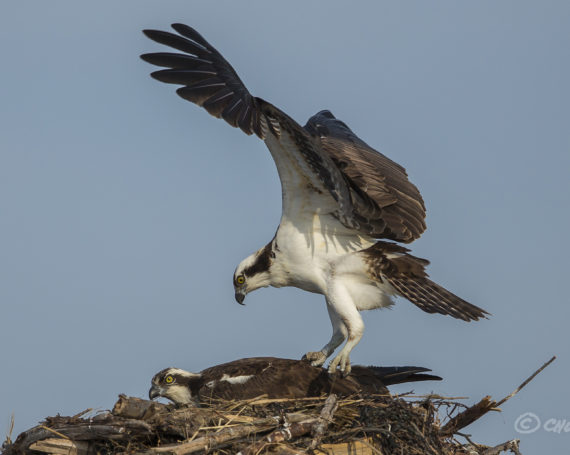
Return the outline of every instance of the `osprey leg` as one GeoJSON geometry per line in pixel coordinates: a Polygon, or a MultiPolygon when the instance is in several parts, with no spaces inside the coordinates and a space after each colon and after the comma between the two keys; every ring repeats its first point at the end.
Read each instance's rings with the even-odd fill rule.
{"type": "Polygon", "coordinates": [[[328,369],[330,373],[335,373],[337,366],[344,375],[350,374],[351,369],[349,356],[351,351],[358,343],[362,337],[364,330],[364,324],[361,316],[351,296],[346,287],[337,280],[334,280],[328,288],[326,298],[329,309],[329,314],[335,314],[345,328],[347,333],[347,341],[339,353],[331,362],[328,369]]]}
{"type": "Polygon", "coordinates": [[[303,356],[303,360],[309,360],[312,366],[322,366],[326,360],[336,349],[339,346],[344,342],[348,335],[348,330],[336,311],[327,303],[327,308],[333,329],[333,333],[330,340],[320,351],[312,352],[308,352],[303,356]]]}

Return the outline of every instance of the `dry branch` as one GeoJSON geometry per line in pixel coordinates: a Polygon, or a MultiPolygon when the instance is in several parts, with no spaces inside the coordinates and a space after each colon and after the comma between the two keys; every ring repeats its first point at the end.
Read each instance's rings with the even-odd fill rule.
{"type": "Polygon", "coordinates": [[[318,420],[315,424],[312,433],[313,439],[310,446],[310,449],[315,449],[319,444],[327,428],[332,421],[335,413],[338,407],[338,402],[336,394],[331,394],[327,399],[318,420]]]}
{"type": "Polygon", "coordinates": [[[30,450],[57,455],[87,455],[94,454],[94,452],[90,450],[90,445],[86,442],[78,441],[74,442],[68,439],[54,438],[49,438],[34,443],[30,445],[30,450]]]}
{"type": "Polygon", "coordinates": [[[496,408],[497,403],[492,400],[490,396],[486,396],[474,405],[466,409],[449,420],[445,426],[440,431],[441,434],[445,436],[449,436],[472,423],[492,409],[496,408]]]}
{"type": "Polygon", "coordinates": [[[491,400],[491,396],[486,396],[474,405],[466,409],[449,420],[445,426],[441,430],[441,434],[445,436],[450,436],[480,418],[488,412],[492,410],[499,410],[498,407],[503,404],[515,395],[556,359],[556,356],[554,356],[546,362],[522,383],[510,394],[505,397],[498,402],[491,400]]]}
{"type": "Polygon", "coordinates": [[[502,452],[506,451],[510,451],[516,455],[521,455],[519,450],[519,446],[520,440],[516,439],[514,440],[508,441],[504,443],[494,447],[486,449],[479,455],[498,455],[502,452]]]}
{"type": "Polygon", "coordinates": [[[515,395],[531,381],[541,372],[555,360],[557,356],[554,356],[546,362],[520,385],[510,394],[505,397],[497,403],[497,407],[503,404],[515,395]]]}
{"type": "Polygon", "coordinates": [[[296,423],[292,423],[286,419],[282,428],[275,430],[258,441],[250,445],[238,453],[238,455],[254,455],[260,452],[264,447],[277,444],[297,438],[311,432],[314,437],[310,447],[311,450],[315,448],[322,437],[327,426],[332,421],[332,417],[338,406],[336,394],[331,394],[326,400],[323,408],[318,418],[310,418],[301,422],[296,423]]]}

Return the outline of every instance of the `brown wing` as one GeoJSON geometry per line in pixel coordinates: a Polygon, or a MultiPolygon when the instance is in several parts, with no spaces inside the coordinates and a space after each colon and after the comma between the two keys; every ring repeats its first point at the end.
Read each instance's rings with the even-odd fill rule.
{"type": "Polygon", "coordinates": [[[153,40],[184,53],[162,52],[145,54],[140,57],[149,63],[166,68],[152,73],[153,78],[166,83],[182,85],[177,91],[180,96],[204,108],[210,113],[249,134],[255,134],[266,141],[278,168],[283,188],[284,212],[295,218],[298,213],[288,213],[289,207],[288,200],[305,196],[308,190],[320,196],[309,198],[311,202],[303,206],[306,211],[323,214],[323,209],[329,210],[344,226],[373,237],[383,237],[409,243],[425,230],[425,209],[417,188],[409,182],[403,168],[369,147],[352,133],[348,127],[326,111],[313,116],[304,128],[273,105],[251,95],[232,67],[217,50],[192,28],[182,24],[172,24],[177,34],[156,30],[144,30],[145,34],[153,40]],[[330,195],[336,204],[331,204],[330,195]]]}
{"type": "Polygon", "coordinates": [[[254,398],[265,394],[270,398],[301,398],[326,394],[333,392],[346,396],[357,392],[358,388],[355,384],[342,378],[336,379],[330,377],[327,371],[322,368],[313,367],[306,361],[267,357],[246,358],[209,368],[201,372],[204,385],[200,389],[200,402],[207,402],[209,398],[235,399],[237,400],[254,398]],[[231,383],[227,381],[219,381],[207,387],[209,377],[222,377],[225,373],[230,377],[247,376],[253,376],[243,383],[231,383]]]}
{"type": "Polygon", "coordinates": [[[167,69],[156,71],[151,74],[153,78],[166,83],[184,85],[176,91],[183,98],[205,108],[213,116],[224,119],[231,125],[239,128],[249,135],[254,133],[260,137],[264,136],[263,126],[257,99],[250,94],[232,67],[217,50],[206,41],[197,31],[183,24],[173,24],[172,26],[179,34],[156,30],[144,30],[145,35],[157,42],[184,52],[184,54],[166,52],[143,54],[141,58],[150,63],[167,69]]]}
{"type": "Polygon", "coordinates": [[[408,243],[418,238],[425,229],[425,205],[418,189],[408,179],[405,169],[384,155],[376,151],[355,135],[345,123],[337,119],[328,111],[321,111],[309,119],[304,128],[319,138],[323,152],[328,153],[345,177],[353,195],[353,215],[368,234],[377,238],[385,238],[408,243]]]}
{"type": "MultiPolygon", "coordinates": [[[[218,51],[191,27],[181,24],[172,24],[173,29],[179,34],[156,30],[144,30],[145,35],[157,42],[183,52],[179,53],[163,52],[143,54],[140,58],[154,65],[167,68],[151,73],[153,78],[166,83],[182,85],[176,92],[183,98],[205,108],[211,115],[223,119],[232,126],[238,127],[247,134],[255,134],[265,140],[273,155],[280,175],[296,174],[295,178],[282,179],[284,199],[297,197],[299,191],[306,192],[309,187],[320,193],[326,193],[316,207],[307,208],[315,212],[329,204],[330,195],[338,205],[335,214],[342,223],[351,228],[356,227],[352,215],[352,202],[346,182],[329,155],[321,151],[313,136],[296,122],[272,104],[251,95],[233,68],[218,51]],[[298,180],[309,184],[297,185],[298,180]]],[[[284,211],[289,207],[284,202],[284,211]]]]}

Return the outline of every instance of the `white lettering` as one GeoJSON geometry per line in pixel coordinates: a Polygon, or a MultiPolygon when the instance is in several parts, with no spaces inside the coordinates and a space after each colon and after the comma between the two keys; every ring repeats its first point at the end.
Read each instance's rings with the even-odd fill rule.
{"type": "Polygon", "coordinates": [[[557,419],[551,418],[545,422],[543,427],[545,431],[550,432],[561,433],[567,424],[567,423],[566,419],[557,419]]]}

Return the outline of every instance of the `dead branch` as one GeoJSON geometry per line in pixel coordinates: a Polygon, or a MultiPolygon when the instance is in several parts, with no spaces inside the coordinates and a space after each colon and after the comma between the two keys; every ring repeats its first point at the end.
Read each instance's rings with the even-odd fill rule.
{"type": "Polygon", "coordinates": [[[472,423],[492,409],[496,407],[496,402],[492,400],[490,396],[485,396],[484,398],[474,405],[466,409],[449,420],[445,426],[441,428],[440,433],[444,436],[449,436],[453,434],[472,423]]]}
{"type": "Polygon", "coordinates": [[[517,439],[509,441],[494,447],[486,449],[481,455],[498,455],[504,451],[510,451],[516,455],[522,455],[519,450],[519,446],[520,440],[517,439]]]}
{"type": "Polygon", "coordinates": [[[90,447],[89,442],[79,441],[74,442],[68,439],[50,438],[35,442],[30,445],[30,450],[47,453],[55,455],[88,455],[96,453],[90,447]]]}
{"type": "Polygon", "coordinates": [[[327,399],[319,417],[317,418],[311,418],[298,423],[292,423],[286,420],[282,428],[277,429],[264,437],[261,440],[251,444],[237,454],[240,455],[254,455],[260,452],[265,446],[272,445],[295,439],[311,432],[314,436],[310,449],[314,449],[319,442],[325,430],[330,422],[338,406],[337,395],[331,394],[327,399]]]}
{"type": "Polygon", "coordinates": [[[449,436],[455,433],[459,430],[472,423],[487,413],[492,410],[499,410],[498,407],[514,396],[557,358],[554,356],[545,363],[511,393],[498,402],[491,400],[490,396],[484,397],[481,401],[466,409],[449,420],[445,426],[440,431],[441,434],[445,436],[449,436]]]}
{"type": "Polygon", "coordinates": [[[505,397],[497,403],[497,407],[501,405],[518,393],[521,390],[541,372],[555,360],[557,356],[553,356],[552,358],[545,363],[529,377],[510,394],[505,397]]]}
{"type": "Polygon", "coordinates": [[[315,424],[312,430],[313,439],[311,443],[310,448],[312,450],[316,448],[320,442],[327,428],[332,421],[334,414],[338,407],[338,402],[336,394],[331,394],[327,399],[318,420],[315,424]]]}
{"type": "Polygon", "coordinates": [[[128,397],[124,394],[120,394],[118,400],[111,411],[113,415],[126,418],[146,420],[157,414],[157,413],[167,411],[168,406],[157,402],[142,399],[134,397],[128,397]]]}
{"type": "MultiPolygon", "coordinates": [[[[221,447],[231,441],[247,437],[254,434],[263,433],[277,427],[280,423],[280,419],[276,417],[272,417],[254,421],[248,424],[221,429],[219,432],[202,437],[186,442],[153,448],[146,452],[148,454],[158,454],[179,455],[193,453],[203,450],[207,451],[221,447]]],[[[290,414],[287,417],[291,423],[291,427],[296,424],[302,419],[306,419],[305,415],[290,414]]]]}

